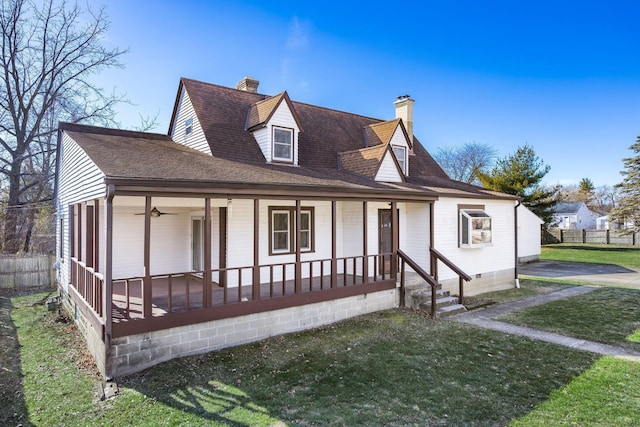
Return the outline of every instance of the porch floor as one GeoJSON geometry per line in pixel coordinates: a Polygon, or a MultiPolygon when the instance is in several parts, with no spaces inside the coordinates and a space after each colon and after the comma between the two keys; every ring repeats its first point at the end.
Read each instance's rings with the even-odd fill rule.
{"type": "MultiPolygon", "coordinates": [[[[187,274],[174,277],[165,276],[152,278],[152,316],[156,317],[168,314],[203,308],[203,297],[204,285],[202,277],[194,274],[187,274]]],[[[128,286],[124,280],[114,280],[113,285],[113,321],[116,322],[143,318],[142,306],[142,279],[130,279],[128,286]]],[[[225,287],[213,281],[211,293],[212,307],[229,305],[252,300],[253,290],[251,284],[244,284],[240,287],[236,286],[225,287]]],[[[295,294],[295,281],[293,279],[284,281],[260,283],[260,300],[273,299],[295,294]]],[[[337,287],[353,286],[388,279],[390,274],[369,276],[364,283],[362,275],[337,274],[337,287]]],[[[331,275],[326,275],[321,277],[302,278],[301,293],[317,292],[331,288],[331,275]]]]}

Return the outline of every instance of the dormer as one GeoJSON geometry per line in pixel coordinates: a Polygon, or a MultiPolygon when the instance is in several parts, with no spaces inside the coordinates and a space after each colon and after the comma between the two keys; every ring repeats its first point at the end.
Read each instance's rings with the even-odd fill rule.
{"type": "Polygon", "coordinates": [[[377,123],[364,128],[364,139],[367,147],[357,150],[339,153],[339,168],[382,182],[404,182],[409,173],[409,152],[412,146],[409,142],[408,136],[401,119],[395,119],[390,121],[377,123]]]}
{"type": "Polygon", "coordinates": [[[252,133],[268,163],[298,165],[298,137],[302,129],[299,118],[291,101],[286,91],[274,96],[258,102],[251,106],[247,119],[246,130],[252,133]]]}

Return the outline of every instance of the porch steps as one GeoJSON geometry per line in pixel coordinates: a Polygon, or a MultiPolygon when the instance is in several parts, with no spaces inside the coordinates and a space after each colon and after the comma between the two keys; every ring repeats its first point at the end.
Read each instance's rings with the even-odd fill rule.
{"type": "MultiPolygon", "coordinates": [[[[449,291],[443,290],[441,288],[436,290],[436,313],[438,318],[442,318],[454,315],[462,312],[467,311],[464,305],[458,303],[458,298],[451,296],[449,291]]],[[[413,285],[406,290],[410,300],[407,305],[416,310],[420,310],[430,314],[431,312],[431,289],[430,285],[425,283],[418,285],[413,285]]]]}

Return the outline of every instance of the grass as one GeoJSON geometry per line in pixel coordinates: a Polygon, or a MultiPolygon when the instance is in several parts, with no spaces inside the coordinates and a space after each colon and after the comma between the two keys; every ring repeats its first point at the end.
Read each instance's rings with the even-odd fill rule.
{"type": "Polygon", "coordinates": [[[601,244],[565,244],[544,245],[541,249],[541,259],[547,260],[564,261],[581,262],[603,264],[611,264],[633,269],[640,269],[640,246],[621,246],[601,244]]]}
{"type": "MultiPolygon", "coordinates": [[[[408,311],[394,310],[373,314],[311,331],[270,338],[253,344],[167,362],[138,374],[119,379],[120,393],[113,399],[99,401],[99,380],[82,351],[82,340],[72,323],[67,323],[42,305],[49,295],[40,293],[18,298],[0,299],[3,307],[1,349],[16,336],[20,344],[19,354],[2,351],[1,367],[11,367],[2,376],[2,397],[14,394],[9,405],[1,404],[0,425],[48,426],[67,425],[117,426],[124,425],[299,425],[303,426],[374,425],[507,425],[548,401],[555,391],[570,387],[592,369],[598,357],[589,353],[446,321],[435,321],[408,311]]],[[[615,425],[595,409],[590,415],[602,425],[615,425]]],[[[609,387],[621,392],[629,389],[613,382],[609,387]]]]}
{"type": "Polygon", "coordinates": [[[593,367],[559,390],[554,391],[547,400],[527,415],[509,424],[510,427],[565,426],[637,426],[640,419],[640,382],[636,379],[640,377],[640,363],[611,357],[604,357],[595,363],[593,367]]]}
{"type": "Polygon", "coordinates": [[[500,291],[491,292],[472,297],[466,297],[466,300],[473,301],[491,300],[500,303],[516,300],[537,295],[546,294],[568,287],[573,286],[575,284],[554,280],[547,280],[543,278],[534,277],[520,280],[520,288],[516,288],[500,291]]]}
{"type": "Polygon", "coordinates": [[[583,339],[634,349],[640,351],[640,290],[634,289],[610,288],[601,288],[589,293],[532,307],[503,316],[499,320],[583,339]]]}

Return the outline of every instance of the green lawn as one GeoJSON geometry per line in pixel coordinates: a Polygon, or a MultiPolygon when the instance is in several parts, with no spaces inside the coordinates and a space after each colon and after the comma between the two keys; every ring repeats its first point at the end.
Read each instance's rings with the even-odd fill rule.
{"type": "Polygon", "coordinates": [[[599,244],[564,244],[544,245],[541,249],[541,259],[546,260],[567,261],[606,264],[612,264],[633,269],[640,269],[640,246],[622,246],[599,244]]]}
{"type": "Polygon", "coordinates": [[[303,425],[425,425],[441,423],[452,425],[504,425],[545,401],[552,392],[567,385],[590,367],[597,358],[587,353],[444,321],[436,322],[407,311],[394,310],[363,317],[312,331],[276,337],[250,345],[167,362],[137,375],[119,379],[121,394],[102,403],[98,399],[98,378],[87,366],[86,355],[73,349],[83,344],[72,323],[56,322],[56,314],[44,311],[45,293],[2,301],[10,312],[9,329],[16,332],[21,346],[19,364],[22,376],[13,372],[20,387],[13,407],[0,409],[6,424],[61,425],[303,425]]]}
{"type": "MultiPolygon", "coordinates": [[[[121,394],[102,403],[99,399],[100,382],[82,349],[83,343],[72,323],[66,323],[42,306],[48,295],[41,293],[18,298],[0,298],[1,349],[19,339],[20,357],[15,356],[16,347],[1,353],[0,395],[4,404],[0,406],[0,425],[110,425],[235,425],[403,425],[505,425],[536,414],[543,420],[564,420],[565,414],[546,407],[564,397],[556,406],[563,409],[567,398],[580,409],[592,399],[587,391],[600,392],[604,381],[607,388],[607,408],[594,407],[586,416],[599,426],[625,425],[624,418],[612,418],[612,410],[639,420],[637,402],[624,397],[627,392],[637,392],[640,382],[636,364],[617,364],[603,373],[600,364],[610,362],[588,353],[446,321],[434,321],[408,311],[390,310],[310,331],[271,338],[254,344],[163,363],[139,374],[118,379],[121,394]],[[632,375],[622,384],[616,376],[632,375]]],[[[549,284],[539,285],[547,292],[549,284]]]]}
{"type": "Polygon", "coordinates": [[[578,338],[634,349],[640,351],[640,290],[634,289],[610,288],[601,288],[589,293],[532,307],[503,316],[499,320],[549,331],[578,338]]]}

